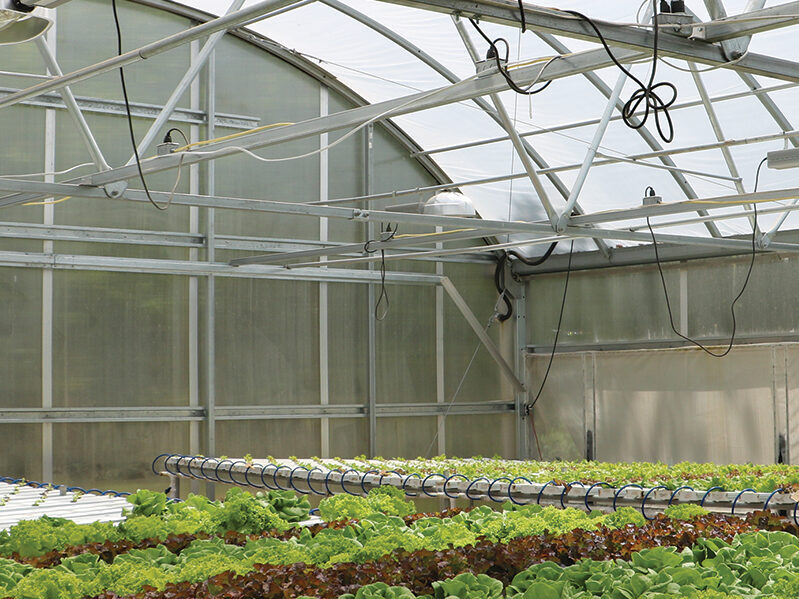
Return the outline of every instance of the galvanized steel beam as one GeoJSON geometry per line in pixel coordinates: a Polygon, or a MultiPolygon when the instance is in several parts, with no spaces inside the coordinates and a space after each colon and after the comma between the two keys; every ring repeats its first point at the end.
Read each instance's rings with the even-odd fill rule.
{"type": "MultiPolygon", "coordinates": [[[[661,31],[658,42],[658,52],[663,55],[715,66],[720,66],[757,75],[799,83],[799,63],[754,53],[750,53],[734,64],[726,64],[730,61],[719,46],[661,31]]],[[[519,4],[512,0],[471,0],[465,4],[462,0],[381,0],[393,4],[398,4],[461,16],[473,16],[484,20],[514,27],[520,27],[519,4]]],[[[593,28],[580,19],[563,11],[527,4],[525,10],[526,25],[529,29],[598,43],[598,38],[593,28]]],[[[627,25],[619,25],[595,19],[595,23],[609,45],[650,53],[654,45],[654,32],[627,25]]]]}
{"type": "Polygon", "coordinates": [[[712,43],[744,37],[750,37],[754,34],[794,25],[799,24],[799,2],[790,2],[767,8],[762,8],[766,0],[757,0],[756,5],[760,5],[761,9],[753,9],[749,7],[740,14],[729,17],[725,14],[714,17],[714,21],[704,22],[694,27],[693,37],[712,43]]]}
{"type": "MultiPolygon", "coordinates": [[[[123,116],[127,114],[123,101],[82,96],[75,96],[78,107],[85,113],[106,114],[123,116]]],[[[258,126],[260,122],[257,117],[219,113],[216,118],[216,125],[222,127],[241,130],[248,130],[258,126]]],[[[55,92],[41,95],[35,98],[19,102],[22,105],[64,110],[68,108],[59,94],[55,92]]],[[[205,113],[187,108],[176,108],[173,113],[172,120],[177,122],[191,124],[206,124],[205,113]]],[[[134,118],[153,119],[162,111],[162,106],[138,102],[130,102],[131,114],[134,118]]],[[[21,90],[9,88],[0,87],[0,99],[21,90]]]]}
{"type": "Polygon", "coordinates": [[[38,96],[45,92],[61,88],[128,65],[147,59],[195,40],[201,39],[213,33],[235,27],[270,12],[292,4],[292,0],[263,0],[244,9],[209,21],[138,48],[95,64],[84,67],[63,76],[55,77],[8,96],[0,100],[0,108],[9,106],[26,99],[38,96]]]}

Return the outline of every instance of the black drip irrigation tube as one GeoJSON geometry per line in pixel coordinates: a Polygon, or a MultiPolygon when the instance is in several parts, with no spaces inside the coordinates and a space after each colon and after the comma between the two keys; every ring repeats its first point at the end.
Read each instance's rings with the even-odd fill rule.
{"type": "MultiPolygon", "coordinates": [[[[323,496],[331,496],[337,492],[331,488],[331,476],[337,473],[340,477],[337,483],[343,493],[359,495],[346,487],[359,485],[362,492],[366,493],[366,477],[380,475],[377,482],[371,481],[372,485],[381,486],[384,478],[392,474],[400,478],[399,486],[409,498],[421,495],[408,489],[409,481],[413,478],[419,479],[421,494],[433,498],[441,496],[430,492],[426,485],[431,478],[443,479],[442,494],[451,499],[462,497],[472,501],[487,499],[498,504],[508,500],[517,505],[526,505],[533,502],[520,502],[511,493],[519,480],[530,485],[536,484],[522,476],[511,478],[504,476],[493,479],[482,477],[472,479],[461,473],[447,475],[440,473],[423,474],[417,473],[408,474],[394,470],[386,472],[371,470],[363,473],[352,468],[344,470],[330,469],[326,472],[320,467],[292,466],[273,464],[247,464],[242,482],[233,477],[233,467],[238,464],[246,464],[243,460],[204,458],[199,467],[199,474],[192,469],[192,463],[202,457],[171,453],[162,453],[153,460],[151,467],[155,475],[163,474],[155,467],[163,457],[162,468],[168,475],[269,490],[292,490],[300,494],[323,496]],[[311,484],[311,476],[315,471],[324,474],[324,492],[317,489],[311,484]],[[448,487],[454,478],[468,484],[463,492],[453,494],[448,487]],[[488,490],[478,496],[471,493],[473,486],[481,482],[488,483],[488,490]],[[278,481],[278,472],[288,470],[289,487],[282,487],[278,481]],[[501,482],[508,482],[507,492],[497,498],[493,488],[501,482]],[[308,490],[295,486],[295,479],[304,480],[308,490]],[[188,460],[186,472],[180,470],[180,460],[188,460]],[[249,480],[251,470],[254,478],[260,478],[261,486],[249,480]],[[205,464],[211,460],[209,468],[213,475],[206,474],[205,464]],[[230,480],[224,480],[219,476],[220,470],[230,480]],[[175,471],[170,470],[170,460],[174,461],[175,471]],[[294,473],[303,470],[305,476],[299,477],[294,473]]],[[[647,502],[652,494],[659,490],[669,490],[666,486],[660,485],[647,489],[636,483],[626,484],[618,488],[604,481],[594,483],[587,487],[581,481],[574,481],[563,487],[558,501],[563,509],[567,495],[576,485],[586,489],[583,499],[587,512],[592,510],[589,501],[592,491],[598,487],[613,490],[612,510],[617,511],[617,503],[622,493],[629,488],[637,489],[643,494],[639,510],[647,520],[654,520],[646,514],[647,502]]],[[[678,494],[685,490],[696,492],[691,486],[683,485],[672,491],[666,507],[673,504],[678,494]]],[[[560,483],[551,479],[542,486],[534,502],[540,506],[546,488],[551,485],[558,487],[560,483]]],[[[737,493],[731,504],[731,515],[734,515],[737,504],[745,493],[757,493],[753,489],[747,488],[737,493]]],[[[789,493],[788,489],[780,488],[769,494],[761,509],[767,510],[774,496],[781,493],[789,493]]],[[[723,487],[715,486],[705,491],[698,505],[703,507],[712,491],[725,491],[723,487]]],[[[793,501],[792,519],[799,527],[799,501],[793,501]]],[[[105,491],[99,494],[113,493],[120,497],[128,494],[105,491]]],[[[0,476],[0,482],[11,480],[0,476]]],[[[36,482],[28,484],[47,486],[36,482]]]]}

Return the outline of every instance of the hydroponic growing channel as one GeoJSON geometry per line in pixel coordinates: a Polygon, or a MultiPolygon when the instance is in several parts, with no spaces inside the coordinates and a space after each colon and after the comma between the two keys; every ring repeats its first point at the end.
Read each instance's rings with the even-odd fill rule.
{"type": "Polygon", "coordinates": [[[614,464],[578,462],[538,462],[485,459],[463,460],[375,460],[271,459],[261,460],[226,459],[164,454],[153,461],[153,471],[161,468],[170,475],[259,488],[292,490],[300,493],[324,496],[340,493],[357,495],[382,486],[398,488],[410,496],[530,504],[613,511],[623,506],[636,507],[647,518],[671,505],[696,504],[711,510],[733,514],[762,509],[788,512],[796,519],[799,508],[799,474],[795,467],[780,465],[740,465],[720,466],[708,464],[614,464]]]}

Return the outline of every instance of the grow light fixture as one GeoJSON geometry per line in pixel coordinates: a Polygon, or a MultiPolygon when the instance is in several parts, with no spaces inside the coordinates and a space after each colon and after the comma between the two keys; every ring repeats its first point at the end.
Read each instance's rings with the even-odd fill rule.
{"type": "Polygon", "coordinates": [[[461,192],[456,190],[441,190],[425,202],[417,202],[386,207],[386,210],[392,212],[419,213],[428,215],[454,217],[467,218],[476,218],[478,215],[471,200],[461,192]]]}
{"type": "Polygon", "coordinates": [[[791,148],[791,149],[769,152],[767,155],[768,163],[768,167],[772,169],[782,169],[795,168],[799,167],[799,148],[791,148]]]}
{"type": "Polygon", "coordinates": [[[31,14],[35,7],[53,8],[69,0],[0,0],[0,45],[16,44],[32,40],[44,34],[52,25],[52,20],[31,14]]]}

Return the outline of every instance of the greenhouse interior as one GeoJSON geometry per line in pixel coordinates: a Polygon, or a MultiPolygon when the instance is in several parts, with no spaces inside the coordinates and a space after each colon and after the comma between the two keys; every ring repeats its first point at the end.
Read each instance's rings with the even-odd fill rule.
{"type": "Polygon", "coordinates": [[[799,0],[556,0],[557,7],[516,0],[0,0],[0,409],[0,599],[668,599],[799,599],[799,134],[799,0]]]}

